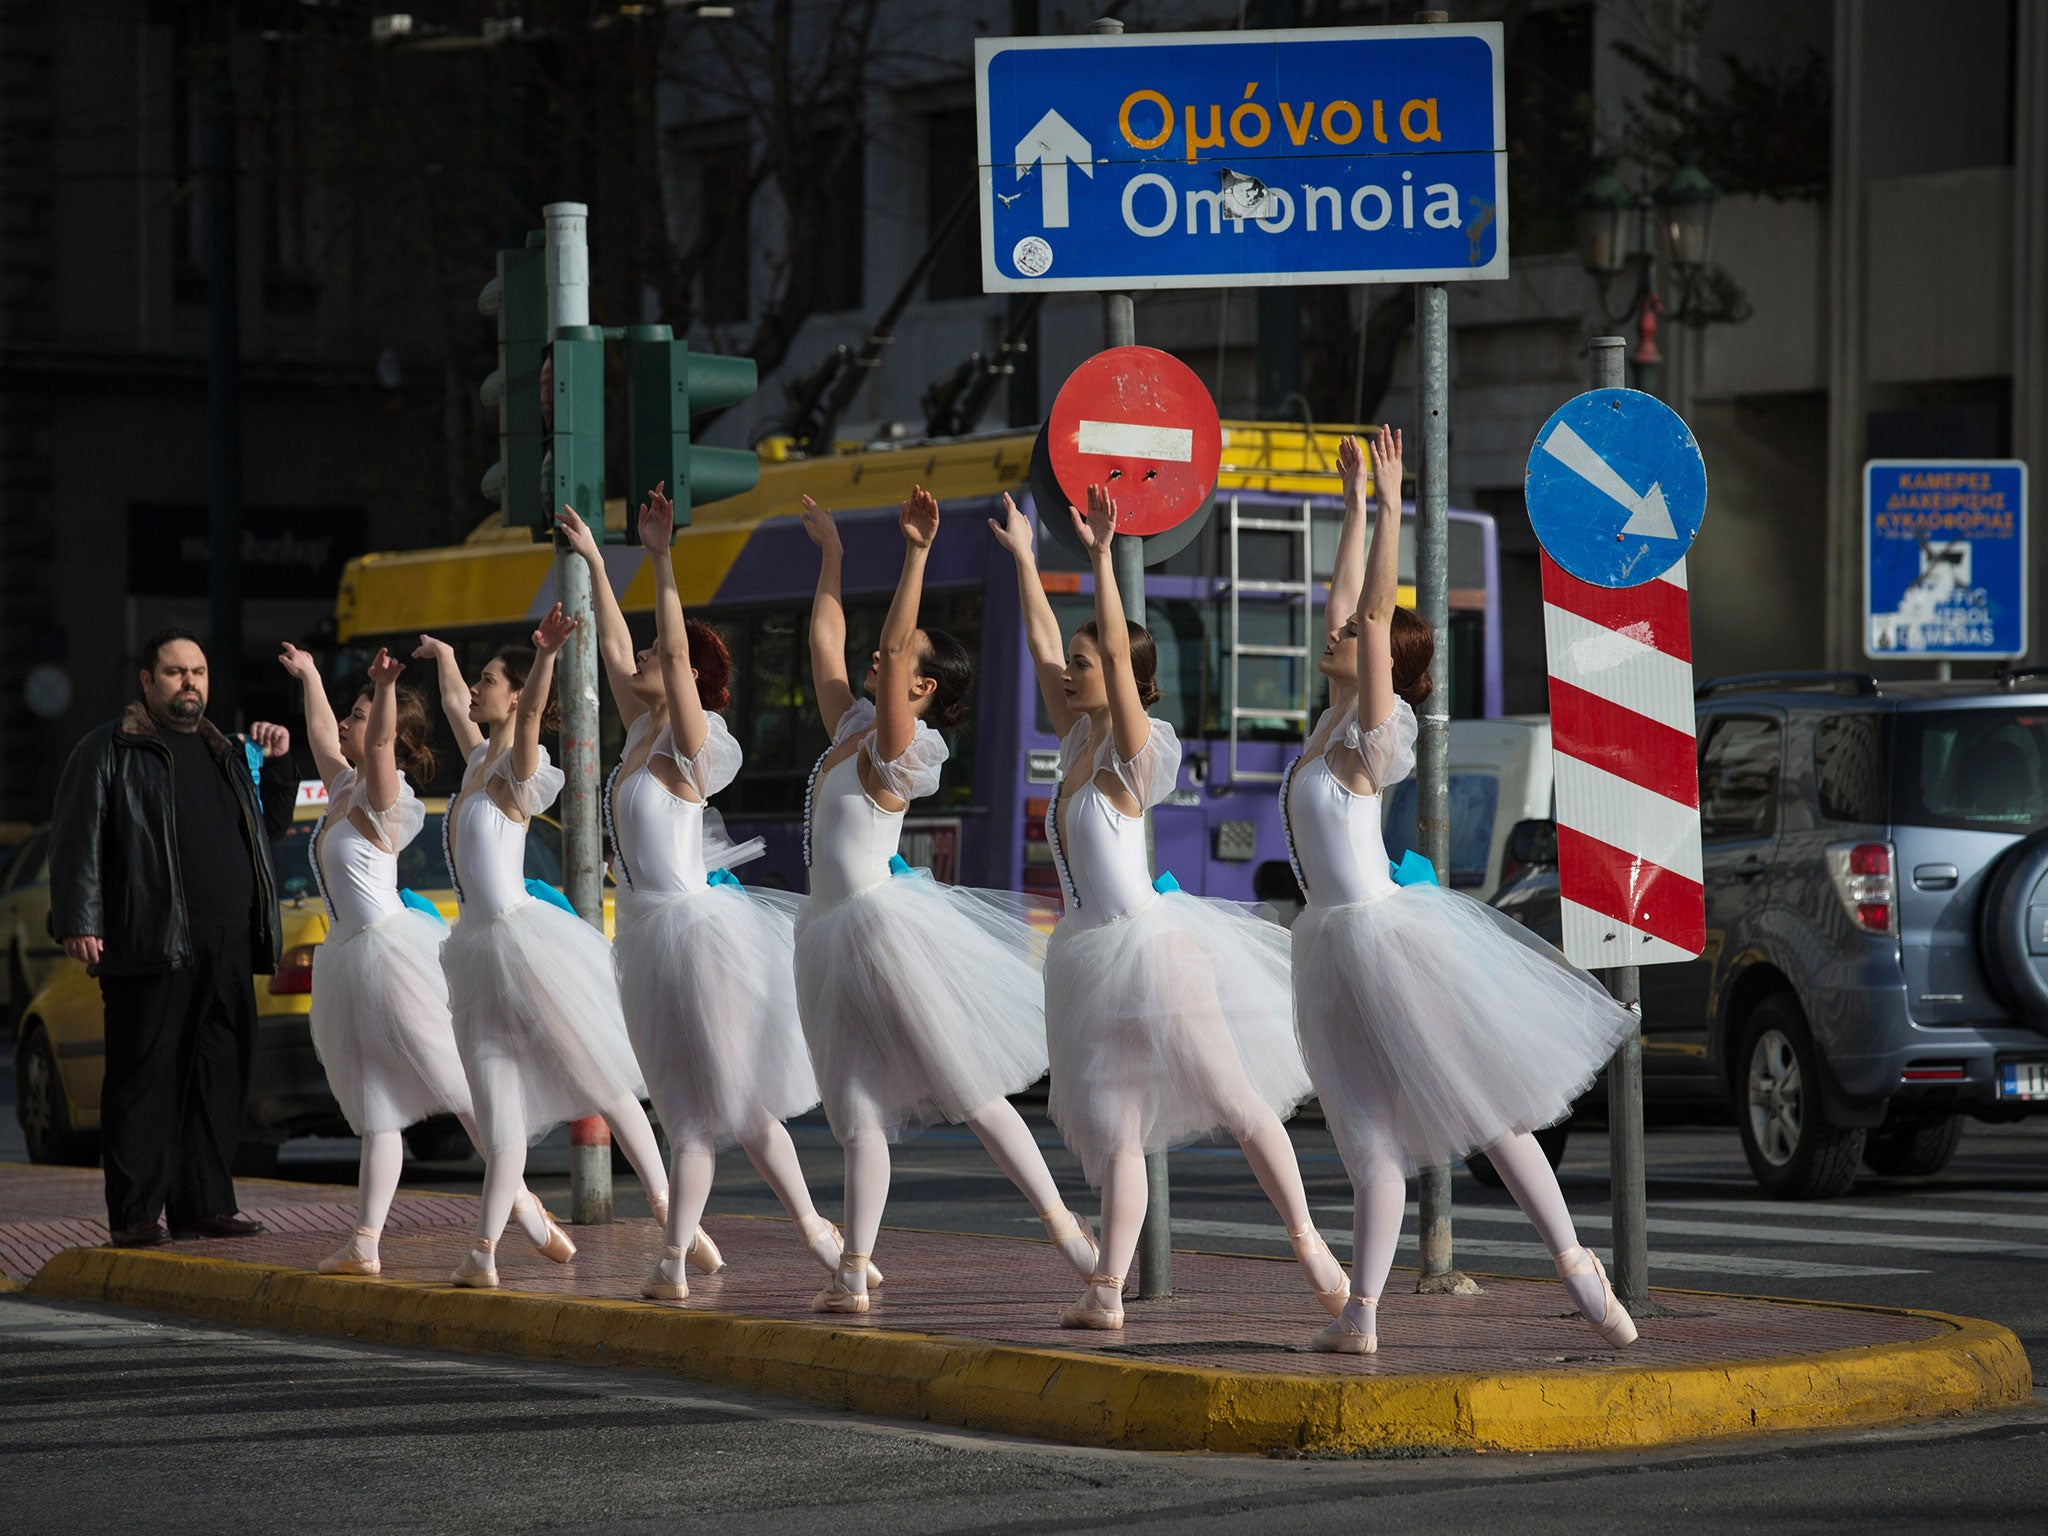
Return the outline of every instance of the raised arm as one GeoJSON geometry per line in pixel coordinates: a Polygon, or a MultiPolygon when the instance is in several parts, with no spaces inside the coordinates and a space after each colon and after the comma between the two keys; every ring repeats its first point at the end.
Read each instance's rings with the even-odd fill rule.
{"type": "Polygon", "coordinates": [[[827,734],[835,733],[840,720],[855,701],[846,666],[846,620],[841,594],[843,547],[831,514],[806,495],[803,499],[802,523],[809,537],[821,550],[821,563],[809,630],[813,690],[827,734]]]}
{"type": "Polygon", "coordinates": [[[916,719],[910,705],[910,690],[918,671],[917,628],[925,568],[940,516],[936,499],[916,486],[898,516],[906,550],[899,581],[881,631],[876,686],[876,745],[881,761],[892,761],[908,748],[915,735],[916,719]]]}
{"type": "Polygon", "coordinates": [[[1370,730],[1393,714],[1395,699],[1392,680],[1391,621],[1398,599],[1401,508],[1402,439],[1400,431],[1384,425],[1372,440],[1371,453],[1378,504],[1356,617],[1361,725],[1370,730]]]}
{"type": "MultiPolygon", "coordinates": [[[[646,712],[647,705],[634,693],[631,682],[635,672],[635,649],[629,627],[611,584],[599,545],[591,531],[573,508],[566,505],[556,515],[556,526],[561,538],[584,562],[589,572],[599,654],[622,724],[628,726],[646,712]]],[[[666,545],[661,554],[667,557],[666,545]]]]}
{"type": "Polygon", "coordinates": [[[639,512],[639,533],[654,573],[657,625],[656,648],[669,707],[670,730],[680,757],[693,759],[703,747],[708,733],[708,723],[694,675],[686,624],[670,557],[674,508],[658,484],[639,512]]]}
{"type": "MultiPolygon", "coordinates": [[[[1340,443],[1338,453],[1344,510],[1323,619],[1323,634],[1339,632],[1356,612],[1364,583],[1367,518],[1366,453],[1356,437],[1348,435],[1340,443]]],[[[1332,684],[1332,704],[1338,704],[1340,685],[1332,684]]],[[[1345,684],[1340,690],[1348,692],[1351,685],[1345,684]]]]}
{"type": "Polygon", "coordinates": [[[1089,554],[1095,582],[1099,648],[1110,707],[1113,738],[1117,755],[1127,762],[1137,756],[1150,739],[1151,725],[1132,668],[1127,620],[1115,576],[1112,550],[1118,516],[1116,504],[1103,485],[1091,485],[1088,492],[1089,510],[1085,520],[1077,509],[1069,508],[1077,531],[1089,554]]]}
{"type": "Polygon", "coordinates": [[[1058,622],[1047,597],[1035,561],[1032,525],[1008,494],[1004,496],[1005,517],[1001,523],[989,518],[989,526],[999,543],[1011,553],[1016,563],[1019,595],[1027,648],[1032,659],[1043,703],[1056,734],[1063,739],[1076,717],[1066,703],[1063,684],[1065,656],[1058,622]]]}
{"type": "Polygon", "coordinates": [[[405,669],[404,663],[389,656],[388,650],[380,649],[368,670],[372,693],[359,767],[370,810],[381,813],[390,809],[400,799],[401,777],[395,754],[398,715],[396,692],[398,679],[405,669]]]}
{"type": "Polygon", "coordinates": [[[281,645],[279,663],[300,683],[308,745],[323,783],[331,789],[334,781],[348,765],[340,749],[337,722],[315,659],[288,641],[281,645]]]}
{"type": "Polygon", "coordinates": [[[461,757],[465,762],[483,739],[483,733],[469,717],[469,686],[463,677],[452,647],[445,642],[423,633],[413,654],[416,659],[432,660],[436,668],[438,691],[443,711],[461,757]]]}
{"type": "Polygon", "coordinates": [[[555,656],[573,635],[578,621],[565,617],[559,602],[541,622],[532,637],[536,657],[520,692],[511,753],[512,779],[524,782],[540,767],[540,734],[551,685],[555,656]]]}

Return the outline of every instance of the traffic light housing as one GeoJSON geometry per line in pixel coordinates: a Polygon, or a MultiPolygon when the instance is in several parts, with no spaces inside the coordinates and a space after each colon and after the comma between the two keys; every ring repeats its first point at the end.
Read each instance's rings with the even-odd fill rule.
{"type": "Polygon", "coordinates": [[[552,528],[554,512],[564,504],[570,505],[602,541],[605,526],[604,503],[604,339],[602,329],[592,326],[557,327],[551,344],[553,404],[550,467],[550,495],[544,527],[552,528]]]}
{"type": "Polygon", "coordinates": [[[548,345],[544,238],[536,231],[523,249],[501,250],[497,255],[495,278],[480,292],[479,312],[496,320],[497,365],[478,392],[485,407],[497,409],[499,428],[499,457],[482,479],[483,495],[499,505],[507,525],[541,530],[550,524],[548,490],[541,465],[546,449],[540,393],[541,372],[548,345]]]}
{"type": "Polygon", "coordinates": [[[629,326],[624,341],[629,425],[628,462],[632,479],[628,487],[628,517],[656,484],[667,484],[678,528],[688,525],[692,508],[743,494],[758,485],[759,459],[752,449],[722,449],[690,443],[691,415],[732,405],[754,393],[758,383],[757,367],[752,359],[690,352],[666,324],[629,326]]]}

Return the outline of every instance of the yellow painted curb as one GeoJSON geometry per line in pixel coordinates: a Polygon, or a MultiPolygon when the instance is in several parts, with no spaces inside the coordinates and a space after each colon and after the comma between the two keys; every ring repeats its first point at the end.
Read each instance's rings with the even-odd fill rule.
{"type": "Polygon", "coordinates": [[[1257,1453],[1291,1449],[1342,1452],[1408,1447],[1530,1451],[1617,1449],[1748,1434],[1851,1426],[1955,1415],[2030,1401],[2031,1368],[2015,1335],[1989,1322],[1928,1312],[1896,1313],[1931,1320],[1941,1331],[1922,1341],[1770,1360],[1577,1372],[1423,1376],[1267,1375],[804,1321],[767,1320],[609,1300],[326,1277],[294,1269],[180,1255],[82,1248],[55,1255],[27,1287],[33,1295],[178,1312],[251,1327],[600,1366],[657,1368],[703,1382],[860,1412],[1112,1448],[1257,1453]]]}

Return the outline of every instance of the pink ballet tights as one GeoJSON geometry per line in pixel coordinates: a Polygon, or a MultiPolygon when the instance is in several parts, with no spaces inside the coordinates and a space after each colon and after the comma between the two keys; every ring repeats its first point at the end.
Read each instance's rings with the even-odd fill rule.
{"type": "MultiPolygon", "coordinates": [[[[738,1138],[754,1167],[801,1230],[818,1217],[791,1136],[783,1124],[769,1118],[738,1138]]],[[[713,1186],[715,1155],[709,1146],[672,1148],[671,1199],[665,1242],[671,1248],[686,1249],[693,1243],[713,1186]]]]}

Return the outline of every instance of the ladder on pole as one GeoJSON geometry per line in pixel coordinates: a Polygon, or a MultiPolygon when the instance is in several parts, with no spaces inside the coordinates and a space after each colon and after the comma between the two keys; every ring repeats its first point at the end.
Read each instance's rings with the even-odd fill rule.
{"type": "Polygon", "coordinates": [[[1237,496],[1229,502],[1228,556],[1229,562],[1229,675],[1227,719],[1230,781],[1278,783],[1284,775],[1280,771],[1244,769],[1239,760],[1241,722],[1249,719],[1294,721],[1304,744],[1309,734],[1314,650],[1310,643],[1316,581],[1313,566],[1312,504],[1304,498],[1297,517],[1242,517],[1237,496]],[[1285,595],[1300,599],[1301,644],[1246,644],[1241,640],[1242,597],[1245,593],[1285,595]],[[1241,534],[1286,533],[1296,540],[1299,580],[1244,580],[1241,571],[1241,534]],[[1288,707],[1245,707],[1242,696],[1243,664],[1246,659],[1293,660],[1296,664],[1294,693],[1288,707]]]}

